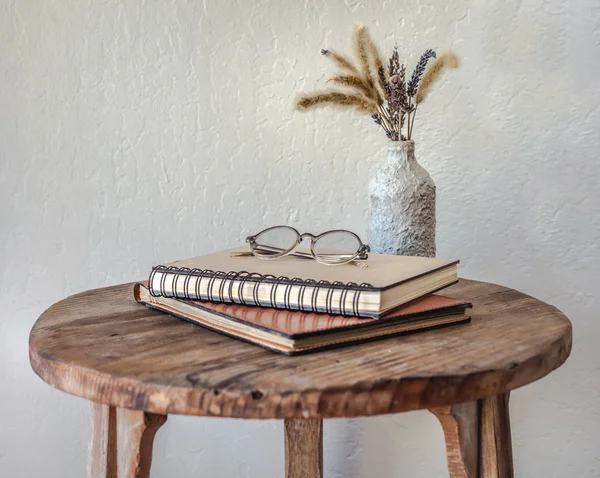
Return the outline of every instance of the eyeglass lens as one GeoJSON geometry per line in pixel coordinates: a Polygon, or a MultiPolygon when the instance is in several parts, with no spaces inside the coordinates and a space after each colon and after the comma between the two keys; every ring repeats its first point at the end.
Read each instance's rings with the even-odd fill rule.
{"type": "Polygon", "coordinates": [[[313,246],[313,251],[319,260],[329,263],[345,262],[351,259],[355,256],[361,245],[359,239],[353,234],[347,231],[332,231],[320,236],[313,246]]]}
{"type": "Polygon", "coordinates": [[[286,252],[293,248],[299,238],[297,231],[290,227],[286,226],[280,226],[267,229],[255,237],[256,246],[255,249],[255,254],[261,256],[266,257],[278,255],[286,252]]]}

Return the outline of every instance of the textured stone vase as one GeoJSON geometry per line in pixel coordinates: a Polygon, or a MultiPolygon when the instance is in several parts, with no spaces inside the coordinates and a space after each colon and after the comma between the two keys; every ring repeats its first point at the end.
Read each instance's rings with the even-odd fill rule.
{"type": "Polygon", "coordinates": [[[378,253],[434,257],[436,252],[435,236],[436,220],[436,189],[435,184],[429,174],[415,159],[413,141],[390,141],[389,144],[386,162],[369,184],[369,225],[368,238],[371,251],[378,253]]]}

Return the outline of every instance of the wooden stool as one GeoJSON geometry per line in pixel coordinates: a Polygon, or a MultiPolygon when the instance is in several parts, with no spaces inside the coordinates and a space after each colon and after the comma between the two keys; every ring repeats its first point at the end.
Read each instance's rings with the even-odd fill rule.
{"type": "Polygon", "coordinates": [[[30,358],[33,369],[46,382],[59,389],[92,401],[88,478],[149,477],[153,437],[169,414],[285,420],[285,460],[287,477],[322,478],[322,419],[395,413],[427,408],[439,419],[445,434],[450,477],[513,477],[508,406],[509,391],[543,377],[565,361],[571,350],[571,323],[559,310],[524,294],[497,285],[464,280],[443,293],[473,301],[473,323],[297,357],[282,356],[218,334],[139,305],[134,301],[131,284],[88,291],[58,302],[41,315],[30,334],[30,358]]]}

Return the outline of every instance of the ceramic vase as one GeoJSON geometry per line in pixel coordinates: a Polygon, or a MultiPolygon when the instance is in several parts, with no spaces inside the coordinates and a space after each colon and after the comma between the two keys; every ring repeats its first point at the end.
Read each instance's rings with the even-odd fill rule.
{"type": "Polygon", "coordinates": [[[428,172],[416,161],[414,150],[414,141],[389,141],[386,162],[369,183],[369,228],[368,233],[370,250],[376,253],[430,257],[434,257],[436,252],[435,234],[436,228],[436,187],[428,172]]]}

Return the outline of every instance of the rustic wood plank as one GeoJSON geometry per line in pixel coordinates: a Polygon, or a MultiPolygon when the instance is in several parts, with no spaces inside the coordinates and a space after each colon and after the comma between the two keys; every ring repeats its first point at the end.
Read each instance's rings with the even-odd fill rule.
{"type": "Polygon", "coordinates": [[[159,428],[165,423],[167,417],[163,415],[150,414],[139,410],[117,409],[117,420],[118,458],[117,462],[118,478],[149,478],[154,437],[159,428]]]}
{"type": "Polygon", "coordinates": [[[281,356],[149,309],[135,302],[132,283],[84,292],[54,304],[38,319],[30,334],[30,361],[37,374],[56,388],[97,402],[164,415],[171,413],[249,418],[319,418],[370,415],[444,406],[501,394],[543,377],[565,361],[571,351],[571,323],[557,309],[516,291],[492,284],[463,280],[444,291],[446,295],[473,301],[472,324],[464,325],[296,357],[281,356]]]}
{"type": "Polygon", "coordinates": [[[448,468],[450,478],[479,478],[479,472],[479,405],[478,400],[454,405],[429,409],[438,419],[444,432],[447,454],[448,468]]]}
{"type": "Polygon", "coordinates": [[[87,473],[87,478],[149,478],[154,436],[158,430],[166,421],[166,416],[151,414],[137,410],[119,409],[106,405],[92,403],[90,410],[90,436],[87,473]]]}
{"type": "Polygon", "coordinates": [[[284,422],[284,433],[286,478],[323,478],[323,424],[321,419],[286,419],[284,422]]]}
{"type": "Polygon", "coordinates": [[[513,478],[513,467],[511,437],[508,403],[509,397],[509,392],[497,396],[451,406],[429,409],[439,420],[444,431],[447,451],[449,473],[451,478],[513,478]]]}
{"type": "Polygon", "coordinates": [[[509,393],[505,393],[497,396],[481,400],[481,478],[513,478],[514,474],[513,470],[512,449],[508,404],[509,398],[509,393]]]}
{"type": "Polygon", "coordinates": [[[117,478],[117,424],[116,409],[110,406],[92,402],[90,405],[90,438],[88,447],[87,478],[117,478]]]}

